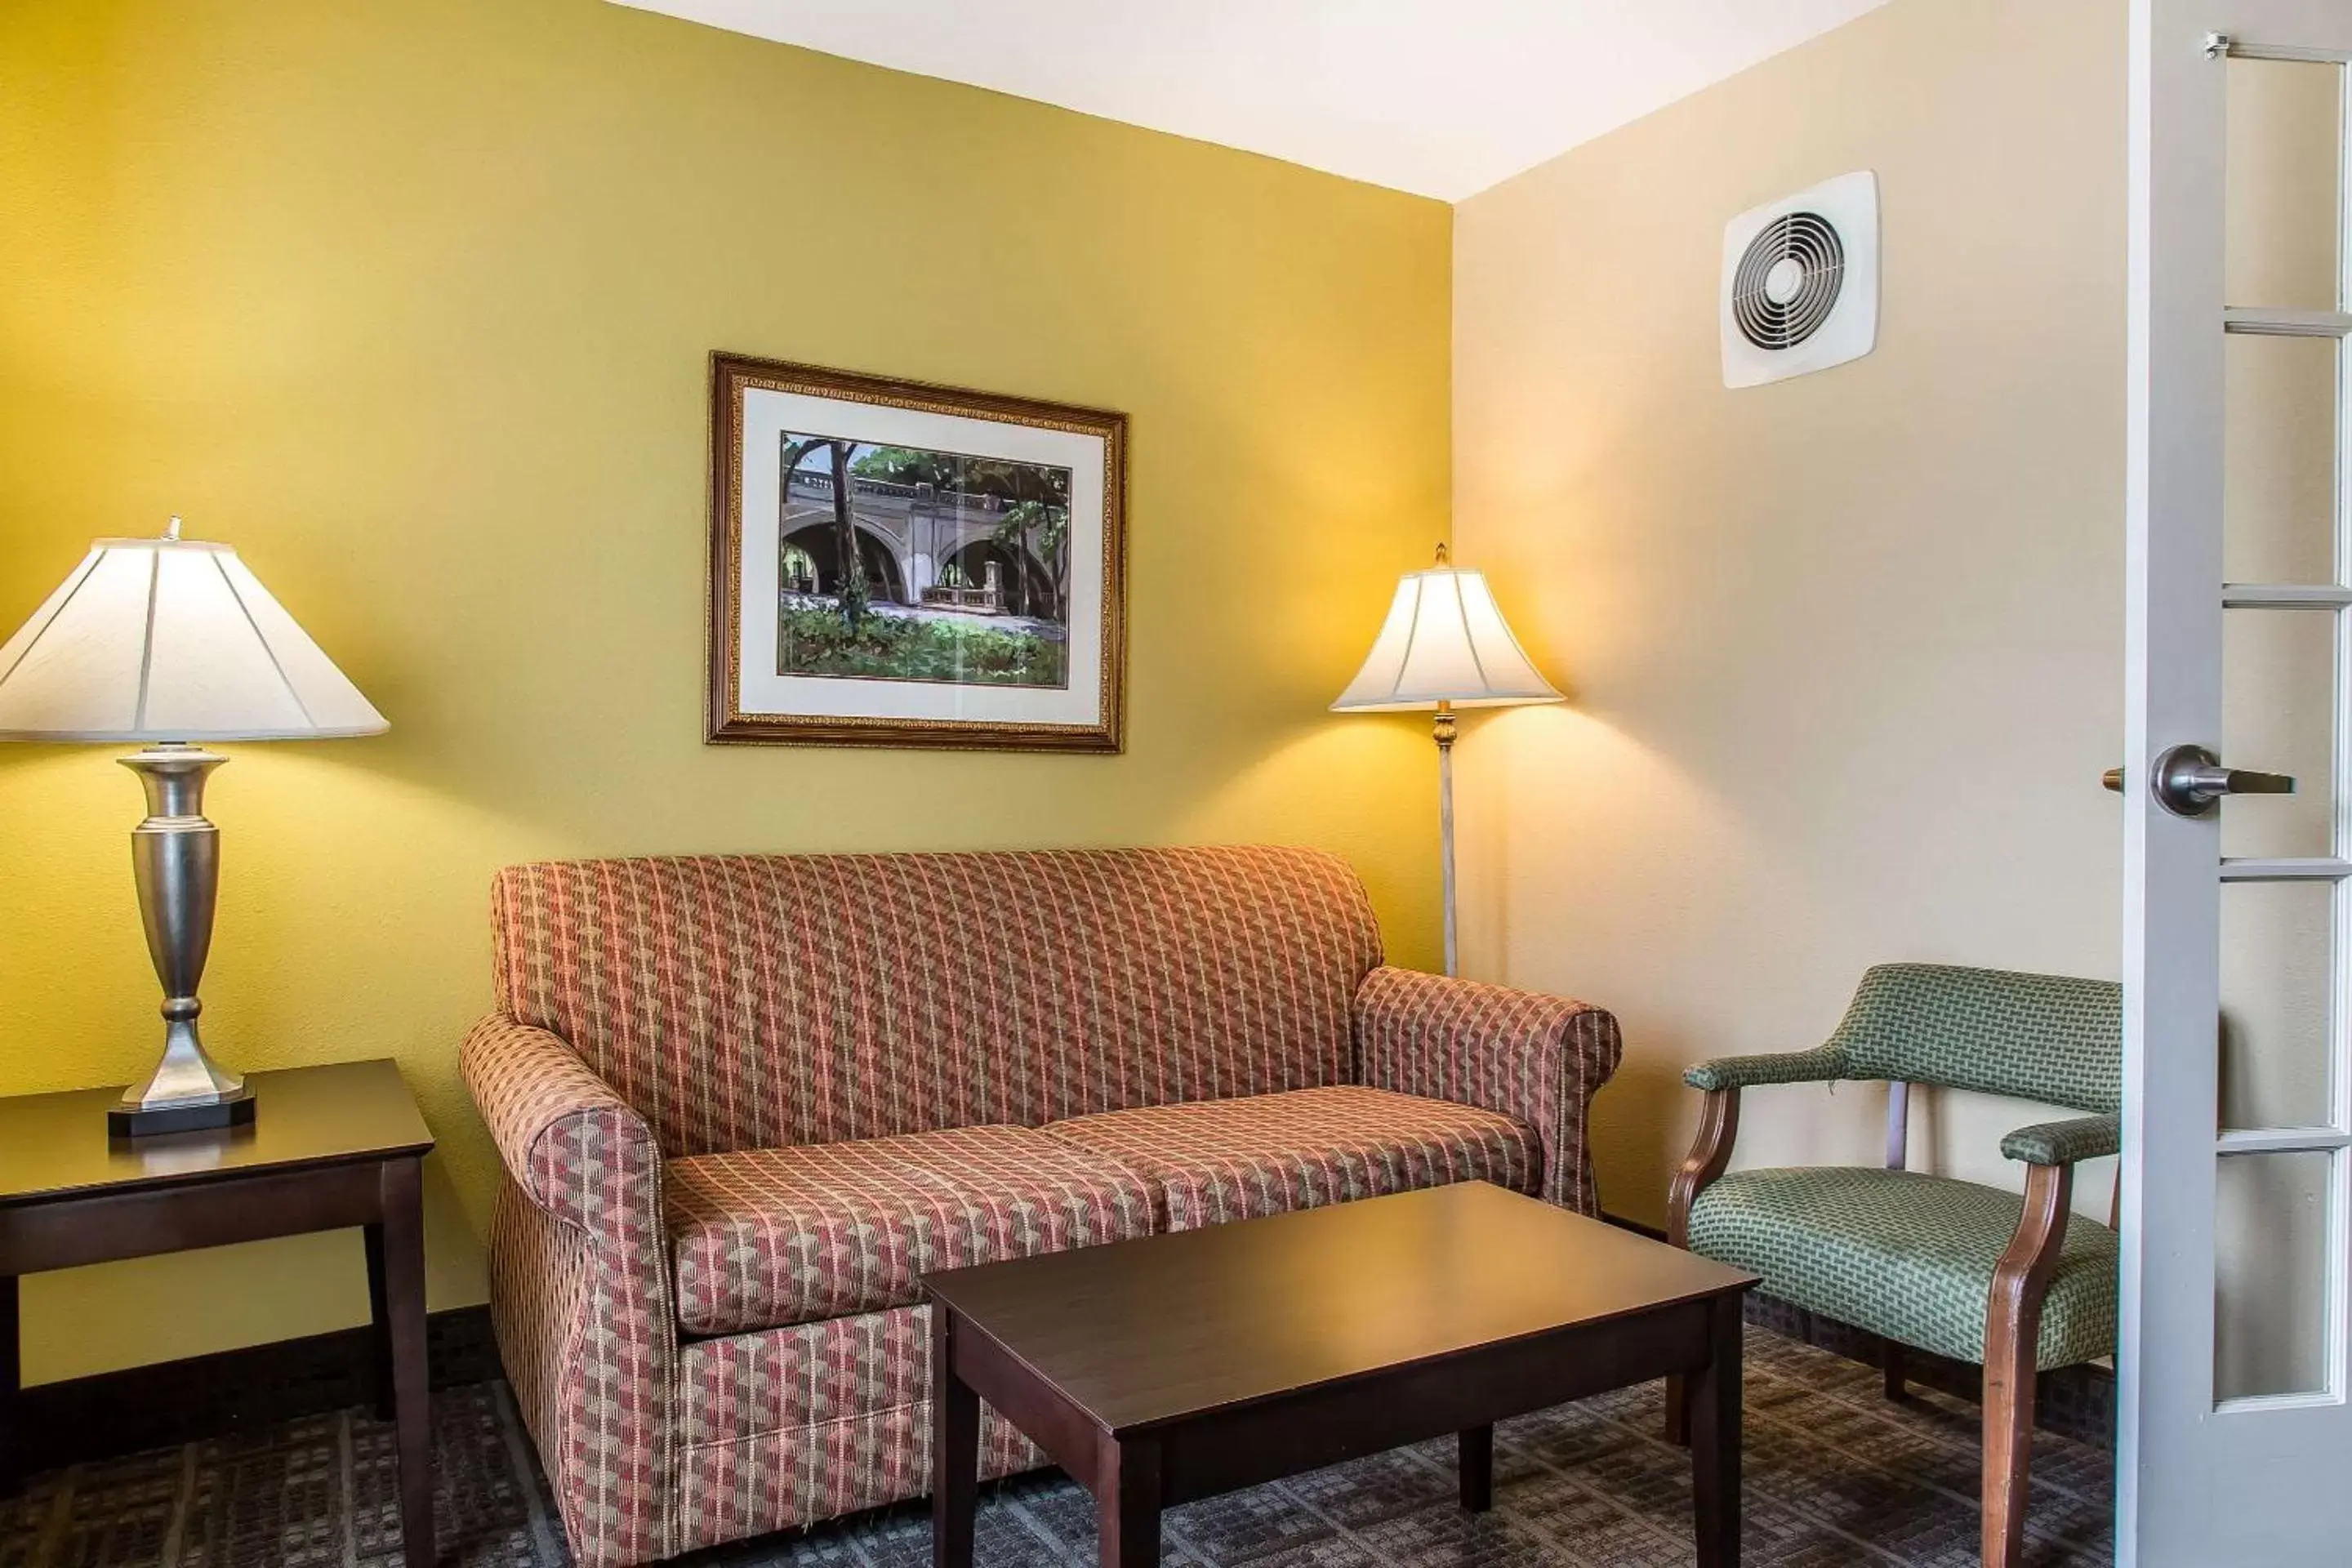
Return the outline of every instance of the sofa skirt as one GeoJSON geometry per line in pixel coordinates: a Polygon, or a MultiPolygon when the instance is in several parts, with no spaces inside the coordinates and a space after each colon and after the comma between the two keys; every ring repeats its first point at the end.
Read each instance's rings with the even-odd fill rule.
{"type": "MultiPolygon", "coordinates": [[[[688,1551],[928,1495],[930,1471],[929,1307],[919,1305],[685,1343],[678,1353],[677,1547],[688,1551]]],[[[1045,1456],[993,1410],[983,1405],[980,1430],[983,1479],[1043,1467],[1045,1456]]]]}

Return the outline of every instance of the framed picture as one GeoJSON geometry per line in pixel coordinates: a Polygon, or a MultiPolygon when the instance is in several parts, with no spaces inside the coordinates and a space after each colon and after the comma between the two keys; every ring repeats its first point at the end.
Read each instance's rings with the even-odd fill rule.
{"type": "Polygon", "coordinates": [[[721,353],[712,356],[708,726],[710,742],[1117,752],[1123,742],[1125,415],[721,353]]]}

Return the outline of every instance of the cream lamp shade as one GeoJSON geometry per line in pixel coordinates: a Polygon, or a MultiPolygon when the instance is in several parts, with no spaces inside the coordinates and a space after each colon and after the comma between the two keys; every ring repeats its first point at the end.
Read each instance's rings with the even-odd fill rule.
{"type": "Polygon", "coordinates": [[[1374,646],[1352,681],[1331,706],[1335,711],[1393,711],[1436,708],[1444,703],[1465,708],[1564,701],[1564,698],[1532,665],[1506,623],[1483,573],[1444,564],[1403,574],[1374,646]]]}
{"type": "Polygon", "coordinates": [[[388,723],[226,545],[178,539],[174,531],[162,539],[103,539],[0,650],[0,741],[224,742],[349,737],[382,733],[388,723]]]}

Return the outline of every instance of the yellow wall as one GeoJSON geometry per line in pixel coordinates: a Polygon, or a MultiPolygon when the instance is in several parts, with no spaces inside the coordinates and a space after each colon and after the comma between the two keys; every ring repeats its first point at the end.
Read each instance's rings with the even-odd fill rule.
{"type": "MultiPolygon", "coordinates": [[[[2116,0],[1899,1],[1470,200],[1456,210],[1455,520],[1459,558],[1487,569],[1528,645],[1572,684],[1574,703],[1466,725],[1462,749],[1465,952],[1472,973],[1591,996],[1620,1012],[1629,1047],[1624,1070],[1599,1097],[1594,1138],[1606,1205],[1655,1221],[1696,1107],[1679,1069],[1713,1054],[1801,1048],[1824,1038],[1865,964],[1909,958],[2112,975],[2119,960],[2119,816],[2097,779],[2121,751],[2125,306],[2125,6],[2116,0]],[[1860,167],[1882,180],[1885,278],[1880,346],[1864,361],[1772,386],[1729,392],[1721,384],[1717,309],[1722,225],[1750,206],[1860,167]]],[[[1884,1093],[1852,1085],[1752,1094],[1743,1110],[1742,1163],[1874,1162],[1884,1093]]],[[[2015,1184],[1996,1146],[2032,1110],[1954,1098],[1915,1113],[1915,1148],[1927,1166],[2015,1184]]],[[[2084,1172],[2080,1202],[2105,1214],[2112,1163],[2084,1172]]]]}
{"type": "MultiPolygon", "coordinates": [[[[434,1306],[476,1301],[492,1156],[454,1074],[456,1044],[488,998],[485,890],[494,867],[520,858],[666,850],[901,848],[1271,839],[1337,848],[1365,875],[1400,962],[1434,958],[1434,787],[1423,727],[1324,713],[1369,640],[1400,570],[1423,562],[1448,513],[1449,209],[1251,156],[582,0],[15,0],[0,13],[0,613],[13,626],[101,534],[152,531],[172,510],[244,556],[394,722],[383,740],[239,749],[211,794],[227,861],[205,1022],[215,1048],[242,1067],[396,1055],[443,1142],[430,1178],[434,1306]],[[706,354],[717,347],[1108,406],[1132,415],[1129,750],[1116,759],[706,748],[700,742],[706,354]]],[[[0,1092],[122,1082],[160,1039],[123,852],[137,794],[103,749],[0,747],[0,1092]]],[[[356,1322],[365,1313],[356,1244],[341,1237],[42,1278],[26,1288],[26,1374],[36,1382],[356,1322]]]]}

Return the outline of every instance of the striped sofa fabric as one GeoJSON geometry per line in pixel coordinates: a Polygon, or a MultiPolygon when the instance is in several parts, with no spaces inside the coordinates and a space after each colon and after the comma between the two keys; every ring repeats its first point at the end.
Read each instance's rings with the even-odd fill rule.
{"type": "MultiPolygon", "coordinates": [[[[1318,852],[1255,847],[947,855],[691,858],[534,864],[501,872],[492,892],[499,1009],[468,1036],[460,1063],[506,1169],[491,1230],[492,1308],[502,1352],[582,1568],[615,1568],[921,1494],[929,1476],[924,1272],[1457,1180],[1485,1179],[1596,1212],[1584,1128],[1591,1099],[1619,1060],[1614,1020],[1585,1004],[1386,968],[1369,900],[1345,863],[1318,852]]],[[[1037,1451],[991,1415],[982,1435],[991,1474],[1038,1464],[1037,1451]]]]}

